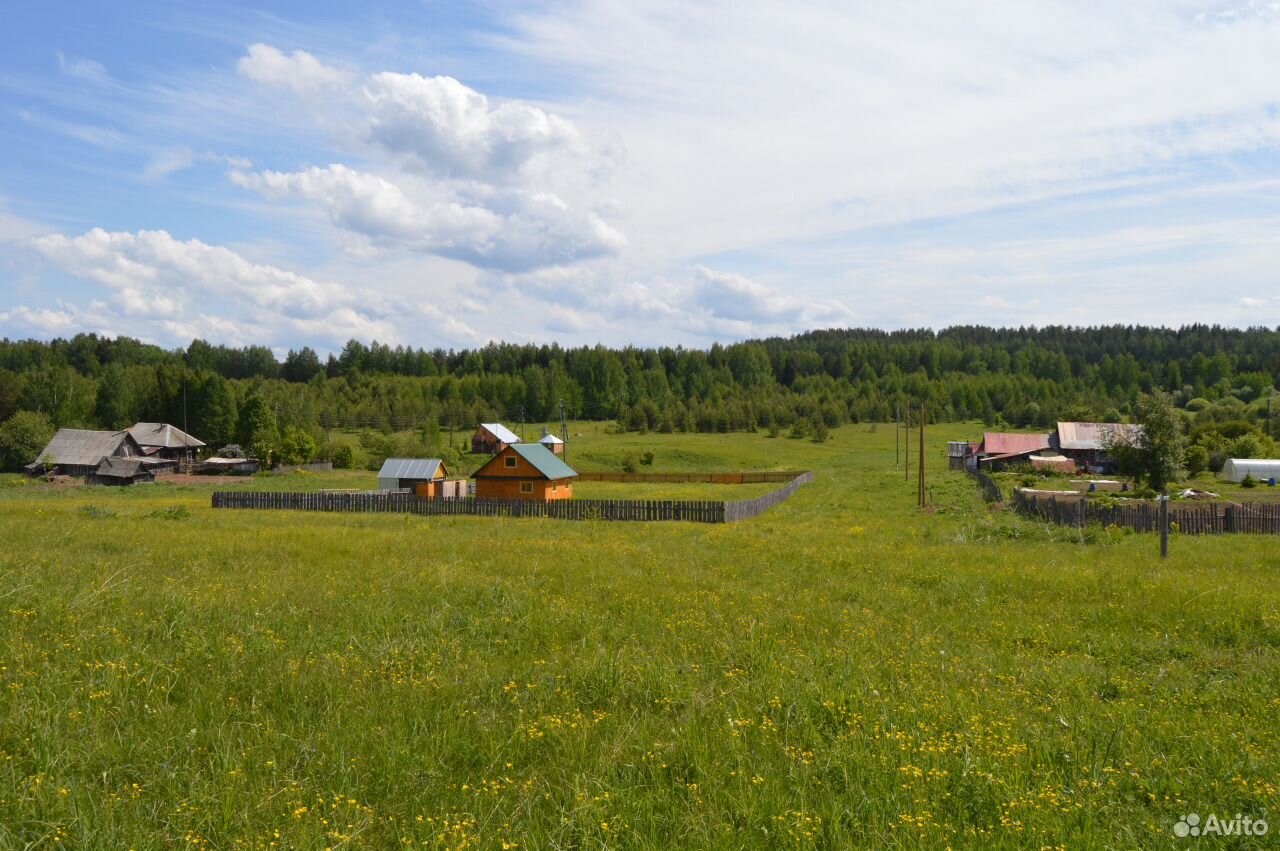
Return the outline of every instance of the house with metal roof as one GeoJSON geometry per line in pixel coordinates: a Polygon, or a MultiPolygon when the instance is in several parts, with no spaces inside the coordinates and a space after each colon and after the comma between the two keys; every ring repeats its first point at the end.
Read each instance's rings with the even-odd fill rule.
{"type": "Polygon", "coordinates": [[[481,423],[473,436],[472,443],[472,454],[495,454],[507,446],[520,443],[522,438],[499,423],[481,423]]]}
{"type": "Polygon", "coordinates": [[[128,430],[148,457],[179,461],[188,461],[193,459],[199,449],[207,446],[204,442],[167,423],[138,422],[128,430]]]}
{"type": "Polygon", "coordinates": [[[1033,434],[986,432],[976,450],[978,469],[998,469],[1005,466],[1029,463],[1033,456],[1053,454],[1051,450],[1051,436],[1047,434],[1033,434]]]}
{"type": "Polygon", "coordinates": [[[507,446],[480,468],[473,476],[476,483],[476,497],[483,499],[521,499],[546,501],[572,498],[572,480],[579,475],[561,459],[541,444],[517,444],[507,446]]]}
{"type": "Polygon", "coordinates": [[[1132,424],[1087,422],[1059,422],[1054,442],[1061,454],[1073,459],[1078,466],[1091,472],[1104,473],[1111,471],[1112,463],[1105,450],[1106,445],[1113,440],[1133,441],[1142,435],[1141,425],[1132,424]]]}
{"type": "Polygon", "coordinates": [[[420,496],[434,498],[437,494],[438,486],[447,479],[447,469],[441,459],[422,459],[388,458],[384,462],[378,474],[378,486],[381,491],[411,491],[420,496]]]}
{"type": "Polygon", "coordinates": [[[564,455],[565,442],[555,435],[548,432],[537,442],[546,448],[554,454],[559,455],[564,455]]]}
{"type": "Polygon", "coordinates": [[[73,476],[90,476],[105,459],[115,457],[125,458],[140,457],[144,454],[136,439],[127,431],[114,432],[63,428],[59,430],[30,467],[34,470],[73,476]]]}

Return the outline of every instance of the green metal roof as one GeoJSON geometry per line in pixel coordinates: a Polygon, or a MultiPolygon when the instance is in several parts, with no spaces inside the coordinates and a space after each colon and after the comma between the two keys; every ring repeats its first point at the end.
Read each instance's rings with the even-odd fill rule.
{"type": "Polygon", "coordinates": [[[508,445],[509,449],[516,453],[533,466],[548,479],[561,479],[575,477],[579,475],[559,457],[542,445],[534,443],[519,443],[508,445]]]}

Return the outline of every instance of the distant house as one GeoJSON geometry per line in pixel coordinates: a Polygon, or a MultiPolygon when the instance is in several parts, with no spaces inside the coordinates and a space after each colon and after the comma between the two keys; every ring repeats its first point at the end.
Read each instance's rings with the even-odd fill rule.
{"type": "Polygon", "coordinates": [[[1028,464],[1033,456],[1054,454],[1051,450],[1051,440],[1049,434],[1031,434],[987,432],[976,450],[978,469],[991,470],[1017,464],[1028,464]]]}
{"type": "Polygon", "coordinates": [[[420,496],[432,498],[442,494],[437,492],[443,490],[441,486],[447,478],[447,469],[441,459],[419,459],[387,458],[378,474],[379,489],[383,491],[411,491],[420,496]]]}
{"type": "Polygon", "coordinates": [[[91,476],[106,458],[137,458],[145,455],[136,439],[127,431],[114,432],[72,429],[60,429],[29,468],[34,472],[45,470],[63,475],[76,476],[91,476]]]}
{"type": "Polygon", "coordinates": [[[547,432],[538,442],[540,444],[556,455],[563,455],[565,446],[564,441],[558,437],[547,432]]]}
{"type": "Polygon", "coordinates": [[[155,476],[153,466],[141,458],[109,457],[102,461],[88,478],[88,483],[107,485],[128,485],[145,482],[154,482],[155,476]]]}
{"type": "Polygon", "coordinates": [[[150,458],[182,462],[193,461],[200,448],[207,446],[204,442],[167,423],[138,422],[128,430],[142,449],[144,454],[150,458]]]}
{"type": "Polygon", "coordinates": [[[1061,454],[1075,461],[1078,467],[1097,473],[1105,473],[1111,470],[1112,464],[1104,449],[1105,444],[1114,437],[1131,441],[1141,434],[1141,426],[1130,424],[1086,422],[1058,422],[1055,445],[1061,454]]]}
{"type": "Polygon", "coordinates": [[[472,438],[472,454],[496,454],[509,445],[521,443],[520,437],[499,423],[481,423],[472,438]]]}
{"type": "Polygon", "coordinates": [[[572,498],[572,481],[578,474],[562,460],[540,444],[517,444],[507,446],[475,472],[476,497],[483,499],[509,499],[550,500],[572,498]]]}

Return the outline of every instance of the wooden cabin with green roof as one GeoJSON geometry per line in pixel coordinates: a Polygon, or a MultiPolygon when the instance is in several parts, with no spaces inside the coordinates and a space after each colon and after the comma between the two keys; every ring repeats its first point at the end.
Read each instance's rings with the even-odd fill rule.
{"type": "Polygon", "coordinates": [[[572,482],[579,475],[559,457],[540,444],[515,443],[503,448],[474,474],[476,485],[475,496],[479,499],[518,499],[547,501],[572,498],[572,482]]]}

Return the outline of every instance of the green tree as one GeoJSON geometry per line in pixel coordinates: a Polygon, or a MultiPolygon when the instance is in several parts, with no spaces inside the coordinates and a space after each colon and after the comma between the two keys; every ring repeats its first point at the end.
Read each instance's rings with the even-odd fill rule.
{"type": "Polygon", "coordinates": [[[310,434],[295,426],[288,426],[284,430],[279,442],[279,461],[284,464],[304,464],[310,462],[315,456],[317,447],[316,442],[310,434]]]}
{"type": "Polygon", "coordinates": [[[1189,476],[1193,476],[1197,475],[1209,467],[1210,455],[1208,449],[1200,445],[1192,445],[1186,449],[1184,461],[1189,476]]]}
{"type": "Polygon", "coordinates": [[[238,441],[251,456],[267,464],[274,459],[278,449],[279,436],[276,419],[265,399],[256,394],[249,397],[241,408],[238,429],[238,441]]]}
{"type": "Polygon", "coordinates": [[[29,411],[19,411],[0,425],[0,470],[17,471],[34,460],[49,442],[55,431],[52,423],[48,417],[40,413],[29,411]]]}
{"type": "Polygon", "coordinates": [[[1154,393],[1141,395],[1135,410],[1135,419],[1141,428],[1132,434],[1117,432],[1109,433],[1104,440],[1104,448],[1113,459],[1121,472],[1132,476],[1139,482],[1145,480],[1150,487],[1159,491],[1182,474],[1185,461],[1186,438],[1183,432],[1183,421],[1170,395],[1157,389],[1154,393]]]}

